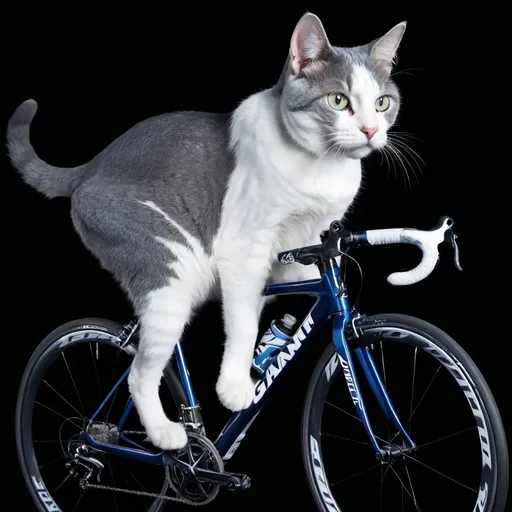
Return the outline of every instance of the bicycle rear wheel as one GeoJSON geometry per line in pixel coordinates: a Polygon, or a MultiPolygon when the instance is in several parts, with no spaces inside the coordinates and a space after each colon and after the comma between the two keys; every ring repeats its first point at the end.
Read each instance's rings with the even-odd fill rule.
{"type": "MultiPolygon", "coordinates": [[[[168,490],[165,468],[124,458],[88,451],[81,439],[81,433],[105,397],[129,366],[136,349],[131,343],[122,350],[118,338],[122,330],[122,324],[100,319],[81,319],[60,326],[46,337],[37,348],[27,365],[21,383],[17,404],[15,424],[18,456],[25,481],[37,509],[41,511],[120,510],[147,510],[154,512],[161,510],[167,501],[143,493],[163,494],[168,490]],[[101,474],[100,484],[136,492],[132,494],[88,488],[85,492],[79,487],[78,478],[86,469],[77,453],[90,457],[104,466],[103,470],[94,472],[91,481],[97,484],[96,475],[101,474]]],[[[169,364],[165,371],[161,389],[162,402],[170,418],[175,419],[180,415],[182,405],[189,405],[180,381],[169,364]]],[[[106,404],[98,418],[98,428],[116,423],[122,415],[129,396],[126,381],[118,389],[110,402],[106,404]]],[[[143,429],[140,424],[137,413],[133,410],[123,428],[128,438],[149,451],[159,452],[144,440],[143,429]]],[[[118,441],[109,438],[102,442],[113,443],[118,441]]],[[[104,434],[109,437],[110,433],[106,428],[104,434]]]]}
{"type": "MultiPolygon", "coordinates": [[[[327,347],[312,376],[305,402],[302,424],[302,448],[307,480],[319,510],[332,512],[373,511],[420,511],[501,512],[505,510],[508,486],[508,449],[504,430],[498,409],[490,390],[478,368],[463,349],[443,331],[421,320],[403,315],[379,315],[365,319],[359,338],[352,336],[349,342],[351,349],[369,347],[391,400],[405,428],[417,445],[416,451],[407,454],[401,453],[387,462],[377,460],[353,405],[336,351],[332,344],[327,347]]],[[[380,445],[401,446],[400,434],[390,429],[354,356],[358,377],[368,416],[380,445]]]]}

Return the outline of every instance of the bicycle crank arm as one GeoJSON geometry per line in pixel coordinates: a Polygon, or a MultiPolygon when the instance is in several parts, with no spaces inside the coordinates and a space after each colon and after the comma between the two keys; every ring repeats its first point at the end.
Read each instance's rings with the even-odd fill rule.
{"type": "Polygon", "coordinates": [[[191,477],[202,483],[208,483],[227,488],[227,490],[235,492],[243,491],[249,489],[251,485],[251,480],[249,476],[242,474],[226,472],[218,472],[198,467],[194,467],[185,462],[175,458],[170,454],[164,452],[164,464],[173,467],[178,466],[186,477],[191,477]]]}
{"type": "Polygon", "coordinates": [[[221,473],[201,468],[193,468],[194,476],[203,483],[209,483],[225,487],[230,491],[237,492],[249,489],[251,485],[251,481],[249,476],[242,474],[223,472],[221,473]]]}

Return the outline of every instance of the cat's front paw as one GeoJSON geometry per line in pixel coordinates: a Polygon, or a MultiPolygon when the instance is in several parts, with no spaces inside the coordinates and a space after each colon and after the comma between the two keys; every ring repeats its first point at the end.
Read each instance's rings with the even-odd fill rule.
{"type": "Polygon", "coordinates": [[[250,406],[254,398],[254,384],[249,374],[245,375],[236,375],[225,373],[221,373],[216,386],[216,391],[220,401],[224,407],[234,412],[246,409],[250,406]]]}
{"type": "Polygon", "coordinates": [[[153,427],[146,427],[146,433],[149,440],[154,446],[163,450],[173,450],[180,449],[186,446],[188,441],[188,437],[184,428],[181,424],[169,421],[164,424],[153,427]]]}

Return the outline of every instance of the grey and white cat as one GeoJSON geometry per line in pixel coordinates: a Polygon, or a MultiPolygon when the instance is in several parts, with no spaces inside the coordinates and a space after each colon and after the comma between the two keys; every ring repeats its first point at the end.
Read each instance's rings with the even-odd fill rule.
{"type": "Polygon", "coordinates": [[[399,111],[400,96],[390,77],[395,55],[407,25],[404,21],[370,44],[349,48],[331,47],[320,19],[309,12],[300,19],[291,38],[289,56],[276,86],[249,96],[230,114],[179,112],[157,116],[135,125],[82,167],[64,169],[53,167],[38,158],[29,140],[29,128],[38,105],[30,99],[19,106],[8,124],[8,149],[13,164],[27,183],[48,197],[70,196],[72,221],[83,242],[126,292],[141,323],[141,341],[129,378],[129,387],[141,420],[152,443],[163,449],[175,449],[185,445],[188,439],[182,426],[167,419],[157,394],[163,370],[194,311],[217,292],[222,295],[226,340],[216,391],[222,404],[234,412],[248,407],[254,399],[254,386],[249,373],[263,304],[262,291],[266,283],[318,278],[316,267],[278,265],[275,256],[278,251],[318,243],[320,233],[334,219],[342,218],[358,193],[361,179],[361,158],[387,145],[387,133],[399,111]]]}

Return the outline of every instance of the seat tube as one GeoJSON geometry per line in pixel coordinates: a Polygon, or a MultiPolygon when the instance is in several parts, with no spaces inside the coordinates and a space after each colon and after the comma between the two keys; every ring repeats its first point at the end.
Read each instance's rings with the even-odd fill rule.
{"type": "Polygon", "coordinates": [[[190,407],[194,407],[199,406],[193,388],[184,353],[182,347],[180,340],[176,345],[175,352],[176,360],[181,380],[186,394],[189,402],[190,407]]]}

